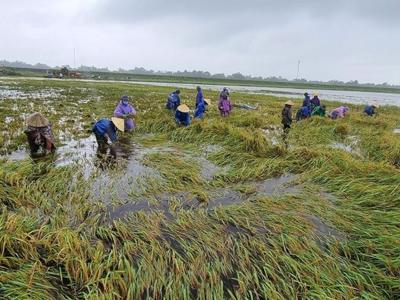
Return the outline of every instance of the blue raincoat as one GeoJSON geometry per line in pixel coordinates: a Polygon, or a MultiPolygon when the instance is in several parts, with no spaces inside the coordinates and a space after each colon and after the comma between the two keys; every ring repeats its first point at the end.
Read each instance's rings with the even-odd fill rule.
{"type": "Polygon", "coordinates": [[[172,110],[176,110],[176,109],[180,104],[180,99],[179,95],[176,92],[172,92],[168,97],[167,101],[166,108],[172,110]]]}
{"type": "Polygon", "coordinates": [[[367,105],[364,110],[364,113],[368,115],[369,116],[373,116],[375,113],[375,108],[371,105],[367,105]]]}
{"type": "Polygon", "coordinates": [[[113,143],[114,142],[118,139],[117,133],[117,129],[111,120],[105,118],[100,120],[95,123],[92,130],[96,137],[101,137],[102,139],[107,132],[107,134],[113,143]]]}
{"type": "Polygon", "coordinates": [[[178,124],[186,126],[189,126],[190,122],[190,117],[189,112],[185,113],[182,112],[178,110],[176,110],[175,115],[175,119],[178,124]]]}
{"type": "Polygon", "coordinates": [[[303,105],[302,106],[310,107],[311,103],[311,100],[309,95],[307,94],[306,94],[303,101],[303,105]]]}
{"type": "Polygon", "coordinates": [[[204,102],[204,99],[202,91],[203,90],[199,90],[196,97],[196,101],[195,108],[197,108],[199,104],[199,103],[204,102]]]}
{"type": "Polygon", "coordinates": [[[197,105],[197,107],[194,113],[194,118],[198,118],[202,119],[204,118],[204,114],[206,110],[206,104],[204,100],[202,101],[200,101],[197,105]]]}

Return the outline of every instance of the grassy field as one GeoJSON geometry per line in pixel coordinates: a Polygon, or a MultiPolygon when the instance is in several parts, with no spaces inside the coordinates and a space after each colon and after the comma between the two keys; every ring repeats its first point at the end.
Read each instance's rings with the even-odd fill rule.
{"type": "MultiPolygon", "coordinates": [[[[284,82],[257,80],[245,80],[206,78],[202,78],[162,75],[144,75],[124,73],[114,72],[82,72],[84,78],[90,79],[100,77],[99,81],[104,80],[154,82],[177,83],[202,84],[236,86],[252,86],[278,88],[294,88],[308,90],[329,90],[352,91],[371,92],[394,93],[400,93],[400,88],[396,87],[373,87],[357,85],[346,85],[322,84],[294,82],[284,82]]],[[[30,69],[4,68],[0,68],[0,76],[10,76],[17,77],[21,76],[32,77],[46,77],[46,70],[30,69]]]]}
{"type": "MultiPolygon", "coordinates": [[[[343,299],[400,299],[400,136],[392,132],[400,125],[400,108],[382,106],[378,116],[369,118],[362,115],[362,106],[351,106],[350,115],[342,120],[315,117],[295,124],[285,141],[282,136],[280,116],[284,98],[236,93],[231,96],[234,103],[260,104],[257,111],[235,110],[229,118],[222,119],[217,112],[217,92],[204,91],[205,96],[213,101],[203,121],[195,121],[187,128],[178,127],[164,105],[169,88],[93,82],[45,81],[0,79],[0,94],[7,95],[0,103],[0,203],[0,294],[2,299],[343,299]],[[120,96],[129,93],[137,110],[137,129],[132,135],[122,134],[117,159],[97,155],[90,130],[95,119],[111,116],[120,96]],[[59,153],[53,157],[34,161],[29,158],[15,161],[6,157],[25,152],[24,118],[33,111],[43,112],[52,122],[59,153]]],[[[196,91],[182,89],[182,100],[193,109],[196,91]]],[[[326,102],[329,110],[338,103],[326,102]]]]}

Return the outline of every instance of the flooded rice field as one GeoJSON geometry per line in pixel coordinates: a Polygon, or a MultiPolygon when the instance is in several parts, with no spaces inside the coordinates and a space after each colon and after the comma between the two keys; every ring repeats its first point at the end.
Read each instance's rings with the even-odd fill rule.
{"type": "MultiPolygon", "coordinates": [[[[218,92],[211,89],[203,91],[212,101],[203,120],[195,120],[187,127],[178,126],[165,106],[166,97],[173,87],[105,82],[4,79],[0,82],[0,232],[0,293],[6,292],[10,299],[251,299],[353,299],[358,298],[399,299],[398,282],[399,233],[400,141],[396,130],[400,127],[399,110],[394,107],[381,109],[376,117],[363,116],[363,106],[354,106],[348,116],[339,120],[316,117],[293,123],[290,131],[283,133],[281,122],[282,98],[252,92],[240,94],[239,100],[259,108],[251,111],[235,108],[229,117],[222,118],[217,110],[218,92]],[[137,112],[135,130],[130,133],[119,133],[119,141],[101,151],[91,130],[97,119],[110,118],[122,94],[128,94],[137,112]],[[30,157],[25,131],[27,117],[33,112],[42,112],[51,123],[57,149],[54,154],[43,157],[30,157]]],[[[194,107],[195,91],[184,88],[181,99],[190,107],[194,107]]],[[[232,88],[232,99],[237,96],[232,88]]]]}

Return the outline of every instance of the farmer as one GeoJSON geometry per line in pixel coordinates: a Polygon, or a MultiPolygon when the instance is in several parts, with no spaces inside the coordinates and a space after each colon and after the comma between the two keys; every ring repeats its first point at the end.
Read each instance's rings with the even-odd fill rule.
{"type": "Polygon", "coordinates": [[[315,107],[320,106],[321,102],[320,104],[320,100],[317,93],[315,93],[314,92],[313,96],[314,97],[310,100],[312,111],[315,107]]]}
{"type": "Polygon", "coordinates": [[[221,95],[219,102],[218,107],[220,111],[221,116],[225,117],[229,116],[230,113],[232,109],[233,108],[228,95],[230,94],[228,93],[221,93],[222,97],[221,95]]]}
{"type": "Polygon", "coordinates": [[[198,103],[204,102],[204,99],[201,87],[199,86],[197,86],[197,91],[196,100],[195,107],[197,110],[197,106],[200,104],[198,103]]]}
{"type": "Polygon", "coordinates": [[[369,116],[372,116],[376,114],[376,109],[379,108],[379,105],[375,103],[372,104],[368,105],[367,105],[364,110],[364,113],[369,116]]]}
{"type": "Polygon", "coordinates": [[[310,95],[306,92],[305,94],[304,92],[304,98],[302,107],[303,106],[304,108],[304,106],[306,107],[310,107],[311,103],[310,95]]]}
{"type": "Polygon", "coordinates": [[[331,111],[329,115],[332,119],[336,119],[345,117],[345,116],[349,110],[349,107],[345,106],[341,106],[337,108],[336,108],[331,111]]]}
{"type": "Polygon", "coordinates": [[[180,99],[180,91],[178,88],[177,90],[173,92],[168,96],[167,101],[166,107],[167,109],[175,111],[180,104],[181,100],[180,99]]]}
{"type": "Polygon", "coordinates": [[[309,106],[303,106],[297,111],[296,116],[296,121],[301,121],[301,120],[309,118],[311,115],[311,111],[309,106]]]}
{"type": "Polygon", "coordinates": [[[318,116],[325,117],[326,113],[326,106],[324,105],[320,106],[317,106],[313,109],[312,114],[312,116],[318,116]]]}
{"type": "Polygon", "coordinates": [[[190,121],[189,108],[186,104],[182,104],[177,107],[175,114],[175,118],[176,122],[180,125],[188,126],[190,125],[190,121]]]}
{"type": "Polygon", "coordinates": [[[210,103],[210,100],[208,99],[203,99],[203,100],[199,102],[195,110],[194,114],[194,118],[203,119],[204,117],[205,112],[207,107],[210,103]]]}
{"type": "Polygon", "coordinates": [[[132,117],[136,115],[136,111],[135,110],[131,104],[129,104],[129,98],[127,95],[123,95],[125,96],[122,96],[119,103],[116,108],[114,112],[114,117],[121,118],[125,120],[124,124],[125,132],[127,132],[132,131],[135,127],[135,123],[132,117]]]}
{"type": "Polygon", "coordinates": [[[111,146],[115,142],[118,140],[117,129],[123,132],[125,123],[124,119],[119,118],[115,117],[112,117],[111,120],[105,118],[101,119],[95,123],[91,131],[95,134],[99,149],[100,152],[105,152],[107,148],[107,145],[111,146]]]}
{"type": "Polygon", "coordinates": [[[34,113],[28,117],[26,122],[28,127],[25,131],[28,141],[30,149],[31,155],[40,154],[40,150],[45,155],[55,151],[56,147],[55,146],[54,137],[52,131],[51,125],[48,120],[40,113],[34,113]]]}
{"type": "Polygon", "coordinates": [[[286,132],[291,128],[292,120],[292,108],[294,105],[294,103],[290,100],[286,102],[284,107],[282,111],[282,121],[284,132],[286,132]]]}

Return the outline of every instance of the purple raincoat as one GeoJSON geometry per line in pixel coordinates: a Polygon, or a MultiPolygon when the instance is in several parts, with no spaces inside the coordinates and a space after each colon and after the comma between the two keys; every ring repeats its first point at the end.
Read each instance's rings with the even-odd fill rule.
{"type": "MultiPolygon", "coordinates": [[[[130,103],[125,104],[121,101],[120,101],[114,112],[114,116],[117,117],[121,118],[125,115],[127,114],[136,115],[136,112],[132,105],[128,104],[130,103]]],[[[129,119],[125,119],[125,131],[130,131],[134,129],[135,127],[135,123],[133,119],[131,118],[127,118],[129,119]]]]}
{"type": "Polygon", "coordinates": [[[320,106],[321,102],[320,104],[320,98],[319,100],[318,96],[314,96],[310,101],[312,105],[313,104],[315,106],[320,106]]]}
{"type": "Polygon", "coordinates": [[[343,118],[349,110],[349,107],[345,106],[341,106],[331,111],[330,115],[332,119],[343,118]]]}
{"type": "Polygon", "coordinates": [[[231,110],[232,110],[232,105],[228,97],[224,96],[226,97],[221,97],[219,102],[218,107],[220,111],[221,116],[223,116],[225,117],[229,115],[231,110]]]}

